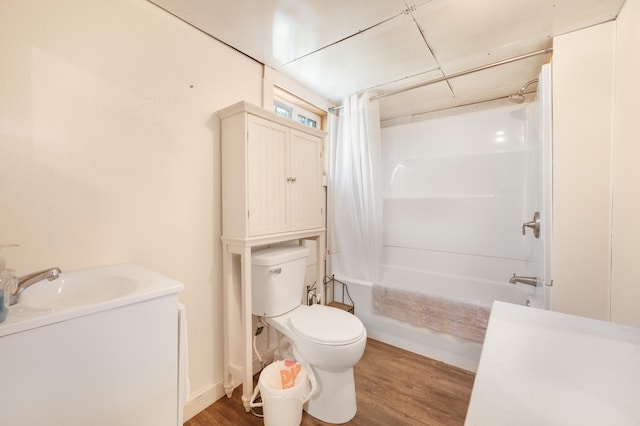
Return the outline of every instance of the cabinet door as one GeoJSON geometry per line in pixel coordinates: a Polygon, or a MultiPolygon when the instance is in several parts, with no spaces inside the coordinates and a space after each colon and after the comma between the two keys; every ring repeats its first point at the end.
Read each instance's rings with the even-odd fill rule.
{"type": "Polygon", "coordinates": [[[289,185],[291,191],[290,202],[291,230],[301,230],[321,227],[321,176],[322,172],[321,149],[321,139],[292,129],[291,134],[289,166],[291,180],[289,185]]]}
{"type": "MultiPolygon", "coordinates": [[[[248,119],[247,174],[248,208],[248,232],[250,236],[261,235],[289,231],[289,219],[287,211],[288,198],[287,165],[289,129],[286,127],[255,116],[249,115],[248,119]]],[[[244,196],[237,193],[239,197],[244,196]]]]}

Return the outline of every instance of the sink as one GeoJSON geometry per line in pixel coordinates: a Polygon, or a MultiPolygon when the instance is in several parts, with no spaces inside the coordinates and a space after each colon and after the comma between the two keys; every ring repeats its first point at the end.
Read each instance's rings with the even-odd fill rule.
{"type": "Polygon", "coordinates": [[[96,304],[120,298],[136,291],[138,287],[138,281],[124,274],[104,273],[96,273],[96,271],[76,271],[67,273],[62,272],[59,278],[53,281],[43,280],[32,285],[23,291],[18,300],[18,304],[26,308],[41,309],[57,309],[96,304]]]}
{"type": "Polygon", "coordinates": [[[16,426],[99,425],[138,425],[171,426],[182,425],[182,402],[185,398],[187,374],[185,310],[179,308],[178,295],[184,284],[133,263],[93,267],[80,270],[63,270],[58,279],[39,281],[24,289],[15,304],[9,306],[7,318],[0,325],[0,424],[16,426]]]}
{"type": "Polygon", "coordinates": [[[72,319],[159,299],[168,300],[185,287],[182,283],[138,265],[129,263],[94,267],[76,270],[63,270],[58,279],[51,281],[44,279],[25,288],[20,295],[17,302],[9,307],[7,318],[0,325],[0,337],[33,329],[72,319]]]}

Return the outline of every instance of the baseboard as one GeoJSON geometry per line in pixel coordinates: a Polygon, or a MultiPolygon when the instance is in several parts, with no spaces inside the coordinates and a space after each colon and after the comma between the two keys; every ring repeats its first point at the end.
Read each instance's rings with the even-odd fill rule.
{"type": "Polygon", "coordinates": [[[223,384],[223,381],[219,381],[209,388],[190,399],[184,406],[184,415],[183,413],[184,422],[186,422],[225,395],[223,384]]]}
{"type": "MultiPolygon", "coordinates": [[[[186,422],[211,405],[224,396],[226,396],[224,390],[223,381],[221,380],[209,388],[190,399],[184,406],[183,417],[183,421],[186,422]]],[[[264,355],[264,359],[270,362],[273,360],[274,354],[277,348],[273,347],[268,349],[264,355]]],[[[253,375],[257,374],[261,369],[261,365],[257,358],[254,358],[253,363],[253,375]]]]}

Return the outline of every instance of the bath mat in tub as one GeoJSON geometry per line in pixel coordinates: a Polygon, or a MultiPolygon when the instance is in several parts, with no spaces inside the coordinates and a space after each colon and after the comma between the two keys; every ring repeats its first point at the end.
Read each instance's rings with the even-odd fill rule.
{"type": "Polygon", "coordinates": [[[373,286],[373,311],[378,314],[386,316],[410,323],[417,326],[427,327],[436,331],[449,333],[464,338],[476,341],[483,342],[491,308],[491,304],[487,302],[473,301],[456,298],[449,298],[427,293],[404,290],[381,286],[373,286]]]}

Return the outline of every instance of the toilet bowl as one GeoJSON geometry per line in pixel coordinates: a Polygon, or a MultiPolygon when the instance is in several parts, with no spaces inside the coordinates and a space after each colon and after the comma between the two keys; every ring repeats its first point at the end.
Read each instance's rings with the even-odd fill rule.
{"type": "Polygon", "coordinates": [[[321,305],[306,306],[301,303],[304,286],[304,275],[309,249],[299,246],[258,250],[252,254],[252,308],[254,314],[262,316],[267,324],[271,325],[282,335],[279,347],[282,357],[292,357],[298,362],[308,364],[312,369],[317,379],[317,390],[303,407],[313,417],[325,422],[337,424],[349,422],[355,415],[357,410],[353,368],[363,355],[367,336],[365,327],[357,317],[340,309],[321,305]]]}
{"type": "Polygon", "coordinates": [[[319,305],[306,306],[301,305],[292,311],[281,316],[266,318],[266,322],[282,333],[279,349],[282,357],[287,357],[287,346],[296,361],[310,365],[316,377],[318,390],[304,406],[305,411],[314,417],[325,422],[339,424],[348,422],[355,416],[357,409],[353,367],[362,357],[366,344],[366,330],[358,318],[340,309],[319,305]]]}

